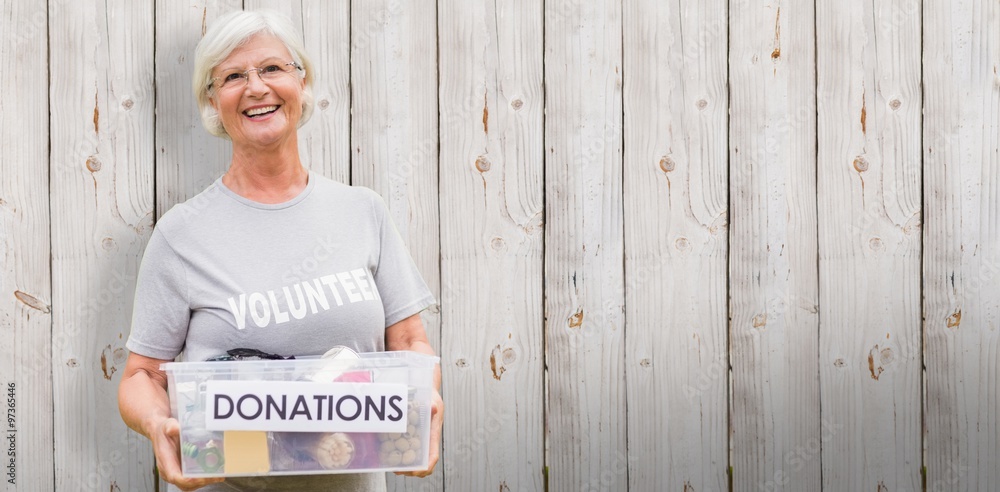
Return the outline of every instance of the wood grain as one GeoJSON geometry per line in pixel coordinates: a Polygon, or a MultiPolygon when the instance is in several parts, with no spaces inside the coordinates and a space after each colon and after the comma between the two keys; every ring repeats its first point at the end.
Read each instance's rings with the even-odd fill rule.
{"type": "Polygon", "coordinates": [[[722,1],[666,3],[649,0],[624,3],[625,258],[626,326],[625,342],[628,419],[628,478],[630,490],[720,491],[728,489],[727,366],[727,149],[727,5],[722,1]]]}
{"type": "Polygon", "coordinates": [[[920,304],[921,206],[920,179],[920,12],[897,16],[910,2],[817,1],[817,34],[818,166],[820,301],[820,360],[821,416],[834,430],[822,445],[823,489],[864,490],[918,490],[920,486],[921,441],[920,304]]]}
{"type": "Polygon", "coordinates": [[[731,89],[729,197],[732,214],[729,271],[730,288],[731,432],[733,490],[789,491],[820,490],[820,453],[825,433],[820,420],[819,380],[816,173],[815,39],[812,3],[745,1],[730,3],[730,77],[731,89]]]}
{"type": "Polygon", "coordinates": [[[55,490],[153,490],[152,457],[146,440],[129,431],[118,414],[117,389],[127,354],[124,344],[129,332],[134,282],[141,254],[153,224],[153,4],[111,0],[50,3],[50,102],[59,115],[51,119],[51,213],[52,219],[53,337],[67,343],[52,346],[54,447],[55,490]]]}
{"type": "Polygon", "coordinates": [[[495,2],[455,0],[438,4],[441,249],[442,360],[446,409],[444,463],[446,488],[453,490],[496,490],[543,491],[543,328],[542,305],[543,178],[542,3],[538,1],[495,2]]]}
{"type": "Polygon", "coordinates": [[[1000,212],[1000,75],[1000,6],[996,2],[931,0],[923,3],[923,47],[924,105],[923,137],[925,220],[923,276],[924,286],[925,339],[923,349],[926,372],[925,403],[926,490],[986,491],[995,489],[1000,480],[997,458],[1000,452],[1000,418],[996,414],[1000,396],[997,383],[1000,376],[1000,212]]]}
{"type": "Polygon", "coordinates": [[[0,490],[54,490],[52,365],[51,348],[56,342],[63,343],[65,339],[52,337],[52,301],[50,259],[49,168],[49,112],[47,80],[48,18],[45,2],[3,1],[1,5],[0,30],[3,34],[2,70],[7,75],[0,78],[0,89],[8,96],[0,99],[0,130],[4,144],[0,160],[0,311],[0,383],[3,387],[4,417],[13,417],[15,421],[3,420],[3,479],[0,483],[0,490]],[[17,456],[7,455],[12,445],[17,456]],[[8,468],[11,458],[15,461],[13,470],[8,468]]]}
{"type": "Polygon", "coordinates": [[[617,0],[597,2],[547,3],[545,14],[546,45],[545,193],[546,197],[545,274],[546,419],[548,491],[627,490],[627,468],[624,346],[625,316],[624,307],[622,161],[622,4],[617,0]]]}

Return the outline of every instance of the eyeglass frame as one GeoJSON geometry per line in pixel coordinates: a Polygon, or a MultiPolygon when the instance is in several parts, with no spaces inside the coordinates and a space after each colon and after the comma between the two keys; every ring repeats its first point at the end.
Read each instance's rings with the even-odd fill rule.
{"type": "MultiPolygon", "coordinates": [[[[263,81],[262,74],[267,67],[275,64],[271,63],[263,67],[253,67],[242,71],[236,70],[226,75],[226,76],[238,73],[242,73],[244,76],[244,89],[249,83],[249,72],[256,72],[259,78],[263,81]]],[[[216,82],[223,77],[212,77],[208,86],[207,91],[209,95],[213,95],[224,86],[224,81],[216,87],[216,82]]],[[[304,68],[297,62],[293,60],[282,65],[283,66],[291,66],[296,70],[304,72],[304,68]]],[[[283,74],[290,74],[293,72],[281,70],[283,74]]]]}

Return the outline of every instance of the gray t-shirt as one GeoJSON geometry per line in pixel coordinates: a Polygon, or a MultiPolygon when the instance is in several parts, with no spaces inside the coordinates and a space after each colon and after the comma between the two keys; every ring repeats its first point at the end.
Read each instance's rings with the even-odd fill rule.
{"type": "MultiPolygon", "coordinates": [[[[384,328],[425,309],[435,302],[394,226],[382,199],[372,190],[340,184],[311,172],[307,186],[296,198],[281,204],[261,204],[236,195],[219,180],[200,194],[168,211],[157,223],[143,257],[137,282],[131,333],[126,347],[134,353],[158,359],[205,360],[234,348],[252,348],[284,355],[318,355],[339,344],[361,352],[384,351],[384,328]]],[[[384,475],[326,475],[295,477],[228,478],[224,484],[202,490],[270,490],[383,490],[384,475]]]]}

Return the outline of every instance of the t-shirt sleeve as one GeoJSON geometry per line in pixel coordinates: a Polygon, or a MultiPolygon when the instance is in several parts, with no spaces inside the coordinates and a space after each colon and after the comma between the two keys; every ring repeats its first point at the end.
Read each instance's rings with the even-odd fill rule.
{"type": "Polygon", "coordinates": [[[160,230],[154,229],[142,259],[138,275],[133,309],[131,333],[125,347],[134,353],[152,358],[170,360],[175,358],[184,348],[190,317],[190,305],[188,297],[186,271],[185,267],[160,230]]]}
{"type": "Polygon", "coordinates": [[[378,261],[374,274],[376,287],[382,299],[385,315],[385,326],[388,327],[433,305],[436,301],[420,274],[381,197],[373,192],[373,206],[376,220],[379,226],[380,244],[378,261]]]}

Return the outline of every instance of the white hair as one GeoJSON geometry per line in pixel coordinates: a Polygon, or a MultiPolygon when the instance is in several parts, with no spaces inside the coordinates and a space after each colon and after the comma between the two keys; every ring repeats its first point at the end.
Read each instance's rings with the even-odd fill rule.
{"type": "Polygon", "coordinates": [[[229,137],[221,122],[218,113],[211,105],[209,92],[212,70],[223,61],[237,48],[254,36],[263,33],[270,34],[282,41],[296,63],[303,68],[305,85],[302,95],[302,114],[297,127],[306,123],[312,114],[314,106],[314,100],[312,92],[313,68],[310,59],[306,54],[298,33],[289,18],[282,13],[272,10],[263,9],[252,11],[236,11],[223,15],[212,24],[196,47],[193,80],[193,89],[200,111],[204,127],[213,135],[225,138],[229,137]]]}

